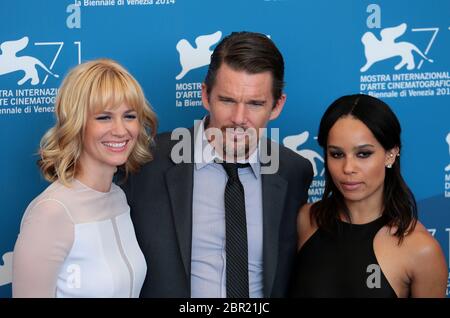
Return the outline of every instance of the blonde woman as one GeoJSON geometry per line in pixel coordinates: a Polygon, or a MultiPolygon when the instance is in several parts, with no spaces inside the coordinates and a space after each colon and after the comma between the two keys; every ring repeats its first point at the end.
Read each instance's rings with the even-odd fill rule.
{"type": "Polygon", "coordinates": [[[41,139],[39,166],[45,178],[52,183],[30,203],[25,212],[14,251],[13,270],[13,297],[138,297],[146,274],[146,262],[137,242],[124,192],[113,182],[113,176],[118,168],[123,169],[125,175],[138,169],[140,165],[152,159],[149,147],[156,130],[156,117],[146,99],[140,86],[130,73],[116,62],[105,58],[81,64],[74,68],[63,81],[56,100],[56,123],[41,139]]]}

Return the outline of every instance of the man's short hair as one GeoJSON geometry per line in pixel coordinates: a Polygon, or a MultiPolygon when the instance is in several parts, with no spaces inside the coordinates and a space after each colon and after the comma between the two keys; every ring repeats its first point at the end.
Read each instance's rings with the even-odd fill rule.
{"type": "Polygon", "coordinates": [[[233,32],[222,40],[216,47],[211,57],[211,60],[205,80],[205,82],[208,96],[215,84],[216,75],[218,70],[223,63],[235,70],[240,71],[244,71],[250,74],[256,74],[269,71],[272,75],[272,91],[275,104],[282,95],[284,84],[284,60],[281,53],[270,38],[263,34],[251,32],[233,32]]]}

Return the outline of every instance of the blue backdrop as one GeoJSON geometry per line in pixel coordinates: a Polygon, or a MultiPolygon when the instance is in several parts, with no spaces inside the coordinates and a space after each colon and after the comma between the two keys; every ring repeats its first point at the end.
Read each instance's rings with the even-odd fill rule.
{"type": "Polygon", "coordinates": [[[204,77],[211,49],[224,36],[233,31],[245,30],[265,33],[273,39],[285,56],[287,102],[282,114],[270,127],[280,127],[280,141],[307,157],[315,165],[316,175],[310,190],[310,200],[318,200],[323,190],[323,157],[316,141],[318,123],[325,108],[336,98],[344,94],[363,92],[380,97],[392,107],[402,123],[404,148],[402,155],[403,174],[418,199],[420,219],[441,244],[449,264],[450,213],[450,0],[380,0],[376,1],[332,0],[301,1],[289,0],[106,0],[102,1],[44,0],[2,0],[0,4],[0,133],[4,144],[0,156],[0,266],[0,297],[10,297],[12,253],[22,215],[29,202],[47,186],[36,166],[38,144],[42,134],[53,124],[53,103],[60,82],[69,69],[81,61],[110,56],[126,66],[142,85],[160,120],[160,131],[190,126],[205,113],[200,101],[200,84],[204,77]]]}

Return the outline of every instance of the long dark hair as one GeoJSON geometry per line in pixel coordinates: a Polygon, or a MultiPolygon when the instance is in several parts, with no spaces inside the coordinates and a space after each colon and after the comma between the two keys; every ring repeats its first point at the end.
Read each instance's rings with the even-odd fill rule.
{"type": "MultiPolygon", "coordinates": [[[[321,228],[332,231],[339,217],[339,213],[343,213],[351,221],[350,215],[342,194],[333,182],[327,167],[327,145],[329,132],[338,119],[347,116],[352,116],[365,124],[385,150],[389,150],[395,147],[401,148],[401,126],[396,116],[387,104],[374,97],[361,94],[342,96],[333,102],[324,113],[320,123],[318,138],[319,145],[323,148],[325,165],[325,189],[322,199],[311,206],[311,218],[321,228]]],[[[417,222],[417,208],[415,199],[413,194],[406,184],[400,172],[400,157],[397,157],[391,169],[386,168],[386,173],[384,182],[383,201],[384,209],[382,213],[387,225],[397,227],[395,234],[399,239],[400,244],[405,235],[414,229],[417,222]]]]}

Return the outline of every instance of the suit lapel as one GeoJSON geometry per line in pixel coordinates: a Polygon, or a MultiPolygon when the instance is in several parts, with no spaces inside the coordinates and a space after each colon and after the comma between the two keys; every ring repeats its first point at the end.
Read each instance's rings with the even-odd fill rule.
{"type": "MultiPolygon", "coordinates": [[[[176,164],[167,171],[165,176],[172,209],[172,214],[181,256],[185,271],[189,287],[190,285],[191,259],[192,231],[192,213],[193,191],[193,181],[194,165],[193,161],[194,155],[194,127],[189,129],[189,134],[184,138],[190,138],[190,156],[189,161],[176,164]]],[[[171,150],[175,145],[176,141],[174,141],[171,150]]],[[[189,288],[189,296],[190,294],[190,286],[189,288]]],[[[183,151],[188,150],[183,148],[183,151]]]]}
{"type": "Polygon", "coordinates": [[[279,259],[279,241],[280,221],[283,214],[285,202],[285,197],[287,192],[288,184],[284,178],[275,173],[276,174],[262,174],[262,190],[263,212],[263,275],[264,297],[270,297],[272,290],[279,259]]]}
{"type": "Polygon", "coordinates": [[[166,181],[172,208],[172,213],[174,221],[178,243],[180,248],[180,252],[187,278],[190,278],[191,258],[192,225],[192,213],[193,169],[193,164],[185,163],[180,163],[169,169],[166,174],[166,181]]]}

